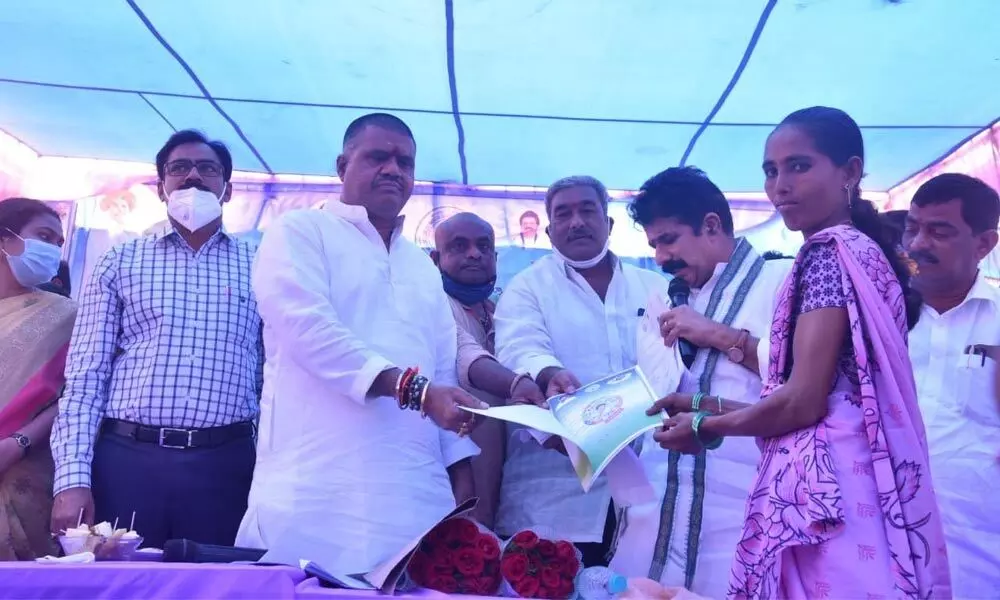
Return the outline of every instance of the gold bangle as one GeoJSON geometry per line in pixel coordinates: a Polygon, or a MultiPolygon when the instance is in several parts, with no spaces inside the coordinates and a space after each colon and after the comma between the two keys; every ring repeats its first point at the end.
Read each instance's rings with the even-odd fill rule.
{"type": "Polygon", "coordinates": [[[429,379],[421,391],[420,398],[420,413],[422,418],[426,418],[425,406],[424,405],[425,401],[430,385],[429,379]]]}
{"type": "Polygon", "coordinates": [[[397,377],[394,387],[394,391],[393,395],[394,399],[398,401],[401,395],[401,384],[406,374],[406,370],[399,369],[399,374],[397,377]]]}
{"type": "Polygon", "coordinates": [[[513,398],[513,394],[516,388],[522,381],[527,380],[531,380],[530,374],[524,373],[520,373],[522,374],[517,374],[513,380],[508,393],[508,399],[513,398]]]}

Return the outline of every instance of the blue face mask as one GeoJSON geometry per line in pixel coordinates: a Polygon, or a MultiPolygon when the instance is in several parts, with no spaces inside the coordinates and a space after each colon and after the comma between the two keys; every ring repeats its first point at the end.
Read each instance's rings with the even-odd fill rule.
{"type": "Polygon", "coordinates": [[[57,274],[60,265],[61,255],[61,249],[57,246],[34,239],[26,239],[16,236],[24,242],[24,251],[19,255],[12,255],[3,250],[14,278],[24,287],[32,288],[49,281],[57,274]]]}
{"type": "Polygon", "coordinates": [[[495,278],[485,283],[476,285],[465,284],[457,281],[449,276],[445,272],[441,271],[442,280],[445,292],[451,297],[457,300],[464,306],[472,306],[485,301],[492,295],[495,287],[495,278]]]}

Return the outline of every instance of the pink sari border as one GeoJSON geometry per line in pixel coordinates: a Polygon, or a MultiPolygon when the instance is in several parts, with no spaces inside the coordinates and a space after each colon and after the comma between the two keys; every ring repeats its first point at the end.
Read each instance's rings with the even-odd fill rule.
{"type": "Polygon", "coordinates": [[[0,439],[7,437],[28,422],[49,404],[52,400],[56,399],[63,385],[66,360],[69,344],[61,346],[57,352],[27,383],[8,403],[0,413],[0,439]]]}

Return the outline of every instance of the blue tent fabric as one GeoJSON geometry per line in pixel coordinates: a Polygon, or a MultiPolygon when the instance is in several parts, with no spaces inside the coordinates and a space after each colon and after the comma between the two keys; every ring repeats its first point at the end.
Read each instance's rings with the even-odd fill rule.
{"type": "Polygon", "coordinates": [[[994,0],[631,0],[622,3],[599,0],[365,0],[212,0],[69,2],[60,0],[5,3],[0,21],[0,127],[44,155],[149,161],[171,131],[192,126],[230,143],[239,170],[329,175],[346,124],[364,112],[388,109],[413,127],[419,146],[417,177],[424,180],[543,186],[566,174],[590,173],[615,188],[634,189],[650,174],[683,161],[703,167],[727,192],[760,190],[760,156],[766,135],[785,114],[807,105],[824,104],[846,109],[863,126],[868,150],[867,189],[884,190],[917,172],[996,119],[1000,68],[996,35],[1000,4],[994,0]]]}

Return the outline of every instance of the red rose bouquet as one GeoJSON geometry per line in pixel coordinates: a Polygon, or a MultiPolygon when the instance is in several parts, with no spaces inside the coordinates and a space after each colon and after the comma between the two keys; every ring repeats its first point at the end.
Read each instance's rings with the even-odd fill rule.
{"type": "Polygon", "coordinates": [[[500,543],[496,536],[473,520],[465,517],[457,517],[448,520],[434,528],[421,542],[407,566],[407,573],[413,582],[422,587],[450,594],[457,593],[472,595],[495,595],[501,586],[500,563],[500,543]]]}
{"type": "Polygon", "coordinates": [[[513,536],[505,545],[500,563],[500,567],[504,582],[504,591],[511,596],[523,598],[538,598],[564,600],[573,597],[575,590],[574,581],[582,566],[580,552],[568,541],[553,541],[539,538],[537,534],[531,531],[522,531],[513,536]]]}

